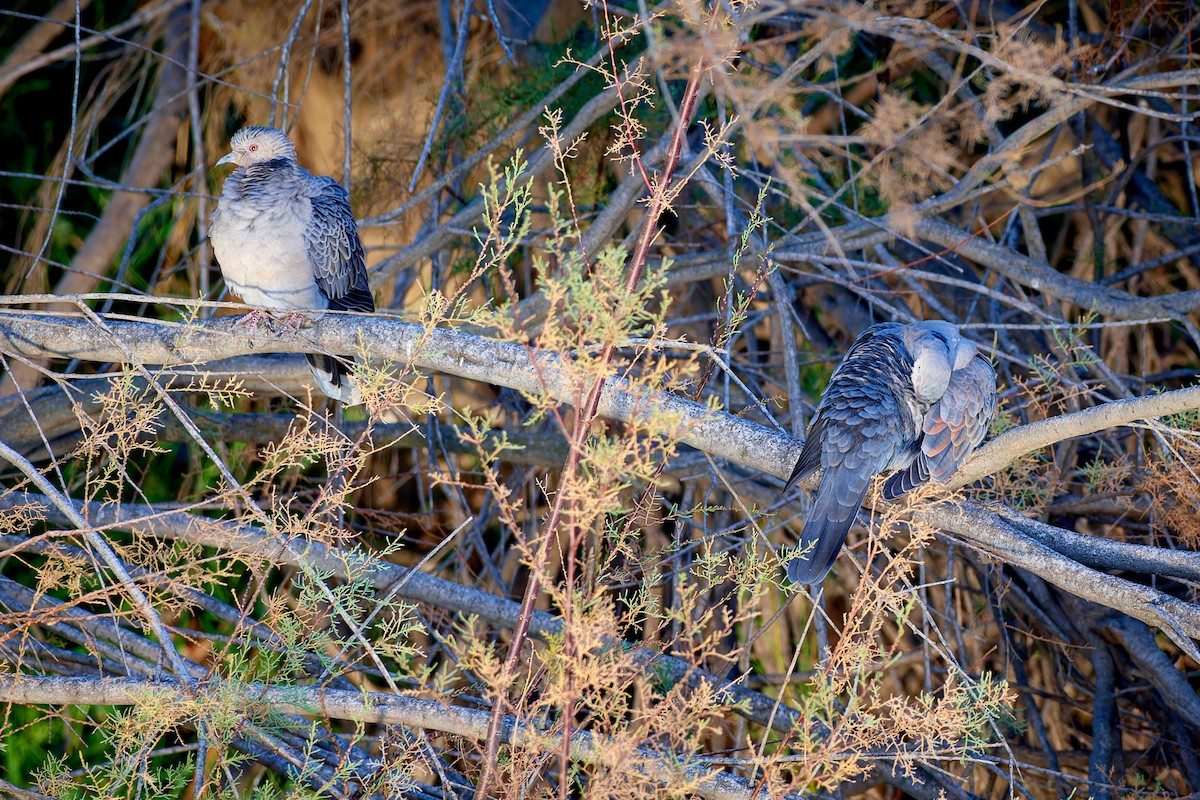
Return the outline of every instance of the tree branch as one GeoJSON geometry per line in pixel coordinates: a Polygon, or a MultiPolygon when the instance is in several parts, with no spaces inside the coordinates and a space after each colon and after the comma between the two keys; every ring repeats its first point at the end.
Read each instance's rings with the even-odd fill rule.
{"type": "MultiPolygon", "coordinates": [[[[395,725],[440,731],[480,742],[486,737],[489,712],[453,706],[437,701],[389,694],[328,689],[318,686],[275,686],[259,683],[240,684],[227,682],[207,689],[220,694],[222,706],[234,700],[254,716],[270,713],[293,714],[384,725],[395,725]]],[[[136,678],[38,677],[0,677],[0,701],[29,705],[102,705],[127,706],[145,703],[193,703],[180,683],[148,680],[136,678]]],[[[751,800],[755,785],[698,761],[692,763],[666,760],[640,747],[632,758],[625,747],[616,746],[604,737],[577,729],[572,735],[569,750],[572,759],[615,769],[632,769],[670,786],[690,785],[690,792],[709,800],[751,800]]],[[[500,736],[505,743],[551,753],[558,748],[545,731],[535,730],[511,717],[505,717],[500,736]]]]}
{"type": "MultiPolygon", "coordinates": [[[[299,331],[285,331],[268,340],[249,341],[231,317],[187,324],[109,319],[102,331],[86,319],[0,311],[0,351],[30,357],[49,355],[98,361],[121,361],[127,352],[142,363],[185,364],[264,351],[306,352],[315,350],[350,355],[364,349],[374,357],[570,402],[581,396],[569,367],[556,355],[446,329],[432,329],[379,316],[326,314],[299,331]]],[[[1186,637],[1200,638],[1200,610],[1167,595],[1087,568],[1030,537],[992,510],[942,503],[912,509],[912,520],[929,523],[996,553],[1068,591],[1163,628],[1184,650],[1195,650],[1186,637]]],[[[782,478],[798,456],[800,444],[791,437],[665,392],[645,392],[616,377],[607,380],[598,409],[601,416],[622,421],[675,420],[680,440],[711,455],[782,478]]],[[[1055,441],[1054,433],[1076,435],[1155,414],[1169,414],[1200,407],[1200,389],[1187,389],[1105,405],[1014,430],[1002,444],[987,448],[980,456],[995,471],[1020,454],[1055,441]]],[[[966,476],[980,477],[973,460],[965,469],[966,476]]],[[[1143,559],[1133,550],[1118,550],[1110,542],[1109,549],[1143,559]]],[[[1196,569],[1188,558],[1183,569],[1196,569]]]]}

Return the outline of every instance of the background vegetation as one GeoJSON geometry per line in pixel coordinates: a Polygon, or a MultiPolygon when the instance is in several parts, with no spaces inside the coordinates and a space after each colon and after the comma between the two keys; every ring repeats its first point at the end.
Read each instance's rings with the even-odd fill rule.
{"type": "Polygon", "coordinates": [[[0,792],[19,797],[779,797],[815,792],[939,798],[1186,796],[1199,792],[1200,448],[1200,206],[1196,184],[1196,5],[1183,2],[934,3],[540,2],[117,0],[19,1],[0,10],[0,246],[4,267],[0,316],[0,792]],[[872,321],[952,319],[996,362],[1002,385],[995,437],[953,485],[892,506],[873,498],[820,596],[786,585],[781,570],[811,502],[806,492],[778,495],[825,382],[849,342],[872,321]],[[345,181],[359,217],[380,314],[325,316],[298,330],[246,338],[206,242],[207,220],[225,173],[210,167],[244,123],[287,126],[307,167],[345,181]],[[312,393],[302,351],[360,356],[366,404],[341,414],[312,393]]]}

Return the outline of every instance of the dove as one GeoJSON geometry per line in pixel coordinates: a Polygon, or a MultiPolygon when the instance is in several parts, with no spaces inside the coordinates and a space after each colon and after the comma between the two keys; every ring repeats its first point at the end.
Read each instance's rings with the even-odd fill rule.
{"type": "MultiPolygon", "coordinates": [[[[219,201],[211,216],[209,238],[226,283],[248,305],[286,311],[325,310],[373,312],[375,308],[366,272],[364,252],[346,190],[330,177],[316,176],[297,163],[295,146],[283,131],[268,127],[245,127],[231,138],[231,151],[216,163],[237,165],[225,181],[219,201]]],[[[350,406],[362,400],[346,363],[328,354],[306,354],[315,381],[326,395],[350,406]]]]}
{"type": "Polygon", "coordinates": [[[871,326],[858,337],[832,375],[807,434],[802,452],[783,491],[820,469],[824,471],[801,535],[799,555],[788,563],[788,578],[794,583],[818,584],[828,574],[876,474],[897,471],[884,485],[883,497],[893,500],[931,480],[945,484],[981,442],[996,410],[996,379],[992,366],[952,323],[936,320],[908,324],[884,323],[871,326]]]}

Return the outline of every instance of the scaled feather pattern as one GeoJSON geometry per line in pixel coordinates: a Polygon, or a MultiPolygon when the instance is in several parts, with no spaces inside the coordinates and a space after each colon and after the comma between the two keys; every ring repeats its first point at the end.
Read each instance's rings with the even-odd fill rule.
{"type": "MultiPolygon", "coordinates": [[[[289,311],[330,310],[373,312],[375,308],[367,276],[364,252],[346,190],[332,178],[314,175],[297,163],[294,145],[282,130],[266,127],[246,127],[237,132],[231,140],[231,152],[216,163],[235,163],[237,167],[225,181],[220,201],[211,218],[210,239],[227,285],[250,305],[289,311]]],[[[346,363],[327,354],[307,354],[315,381],[326,395],[349,405],[362,401],[346,363]]]]}
{"type": "Polygon", "coordinates": [[[892,500],[927,482],[946,483],[982,441],[996,409],[996,375],[990,363],[946,321],[929,321],[909,324],[885,323],[870,327],[860,335],[832,375],[785,490],[822,468],[823,474],[801,536],[800,554],[788,564],[788,578],[795,583],[819,584],[832,567],[875,475],[898,470],[884,485],[883,496],[892,500]]]}

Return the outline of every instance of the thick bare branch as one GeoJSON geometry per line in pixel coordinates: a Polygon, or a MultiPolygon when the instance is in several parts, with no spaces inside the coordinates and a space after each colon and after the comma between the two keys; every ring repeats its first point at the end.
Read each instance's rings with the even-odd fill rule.
{"type": "MultiPolygon", "coordinates": [[[[271,340],[248,341],[229,318],[188,325],[113,319],[100,332],[86,319],[0,312],[0,350],[28,356],[51,355],[89,360],[118,361],[128,352],[144,363],[181,364],[268,350],[301,352],[315,349],[350,355],[364,347],[372,356],[557,399],[568,404],[580,396],[576,379],[556,355],[451,330],[433,329],[385,318],[327,314],[299,332],[286,331],[271,340]],[[122,346],[110,343],[115,335],[122,346]]],[[[1079,596],[1119,609],[1147,623],[1159,625],[1172,634],[1200,638],[1200,611],[1186,603],[1085,567],[1013,527],[995,512],[944,503],[914,508],[913,518],[936,526],[979,545],[1079,596]]],[[[599,414],[620,421],[674,420],[682,441],[712,455],[780,478],[788,474],[799,451],[799,444],[789,436],[667,393],[634,392],[628,383],[613,377],[605,386],[599,414]]],[[[1012,456],[1002,458],[983,452],[994,472],[1028,449],[1044,446],[1044,438],[1051,429],[1070,435],[1086,432],[1088,424],[1129,422],[1152,413],[1167,414],[1200,407],[1200,390],[1191,389],[1118,403],[1056,419],[1064,421],[1034,427],[1027,441],[1018,428],[1001,447],[1012,456]]]]}
{"type": "MultiPolygon", "coordinates": [[[[373,359],[401,363],[572,403],[579,395],[575,377],[557,355],[447,329],[427,330],[419,325],[381,317],[327,315],[298,332],[284,331],[273,337],[257,336],[250,342],[233,317],[202,323],[183,324],[109,319],[105,331],[80,318],[0,312],[0,352],[31,358],[47,356],[105,362],[125,361],[123,346],[143,365],[192,365],[251,353],[320,351],[348,356],[365,350],[373,359]]],[[[798,452],[795,442],[787,436],[663,393],[651,394],[633,390],[629,383],[613,377],[607,383],[600,402],[600,415],[621,421],[678,419],[683,441],[713,454],[778,476],[786,475],[798,452]]]]}
{"type": "Polygon", "coordinates": [[[1178,414],[1200,408],[1200,387],[1191,387],[1139,397],[1122,399],[1015,428],[993,439],[977,451],[972,458],[955,476],[949,488],[966,485],[1003,468],[1021,456],[1069,439],[1136,422],[1178,414]]]}
{"type": "MultiPolygon", "coordinates": [[[[229,702],[232,691],[240,704],[256,714],[272,712],[441,731],[481,742],[487,731],[488,713],[435,701],[398,695],[328,689],[318,686],[274,686],[260,683],[240,684],[227,683],[209,689],[220,694],[223,702],[229,702]]],[[[78,678],[21,676],[0,678],[0,701],[32,705],[106,705],[125,706],[143,703],[175,703],[192,702],[179,684],[130,678],[78,678]]],[[[633,768],[670,786],[688,785],[691,793],[712,800],[750,800],[754,792],[754,785],[700,762],[691,764],[668,762],[645,750],[629,757],[623,748],[611,747],[603,737],[580,730],[573,733],[569,751],[573,759],[615,768],[633,768]]],[[[510,745],[555,751],[557,744],[545,732],[533,730],[509,716],[502,727],[502,739],[510,745]]]]}

